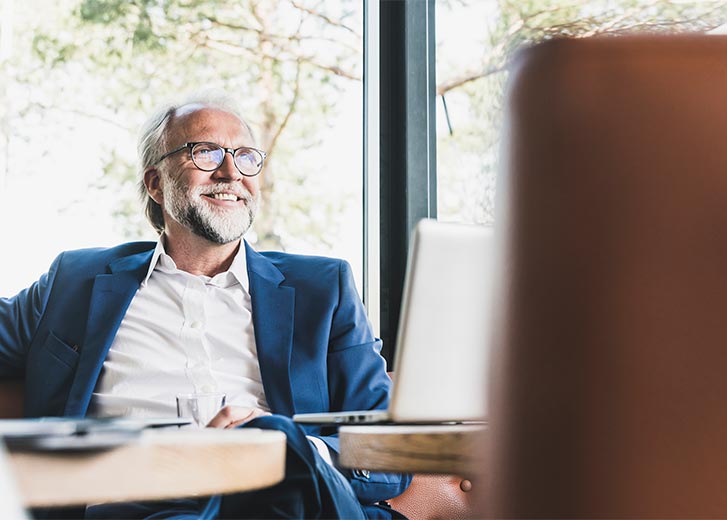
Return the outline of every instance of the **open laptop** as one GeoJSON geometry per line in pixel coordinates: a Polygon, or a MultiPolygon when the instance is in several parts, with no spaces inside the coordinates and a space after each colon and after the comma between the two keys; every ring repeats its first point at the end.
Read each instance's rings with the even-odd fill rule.
{"type": "Polygon", "coordinates": [[[388,410],[296,414],[293,418],[295,422],[318,424],[350,424],[391,422],[402,423],[434,423],[483,421],[486,413],[485,379],[488,349],[491,334],[490,319],[493,288],[493,229],[488,227],[447,223],[424,219],[416,226],[411,243],[403,296],[395,360],[396,372],[388,410]]]}

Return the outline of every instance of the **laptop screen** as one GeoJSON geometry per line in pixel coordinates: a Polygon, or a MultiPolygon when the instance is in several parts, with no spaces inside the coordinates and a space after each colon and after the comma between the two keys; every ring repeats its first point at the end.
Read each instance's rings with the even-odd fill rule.
{"type": "Polygon", "coordinates": [[[482,420],[486,414],[485,376],[487,372],[488,345],[490,340],[493,285],[493,231],[491,227],[446,223],[425,219],[418,223],[412,239],[402,302],[395,363],[396,379],[389,409],[391,417],[398,422],[424,421],[428,422],[482,420]]]}

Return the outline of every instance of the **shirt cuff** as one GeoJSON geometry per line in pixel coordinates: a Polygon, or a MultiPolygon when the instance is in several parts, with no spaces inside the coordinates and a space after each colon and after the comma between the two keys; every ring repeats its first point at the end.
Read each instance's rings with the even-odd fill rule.
{"type": "Polygon", "coordinates": [[[310,442],[314,445],[320,455],[326,463],[333,467],[334,466],[328,446],[320,439],[316,437],[310,436],[306,436],[310,442]]]}

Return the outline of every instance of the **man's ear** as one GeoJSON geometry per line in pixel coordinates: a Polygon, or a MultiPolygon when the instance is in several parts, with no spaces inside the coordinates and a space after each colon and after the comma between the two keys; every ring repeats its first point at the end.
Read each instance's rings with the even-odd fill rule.
{"type": "Polygon", "coordinates": [[[162,205],[163,200],[162,191],[162,181],[161,174],[157,168],[153,167],[149,167],[144,172],[143,180],[149,195],[157,204],[162,205]]]}

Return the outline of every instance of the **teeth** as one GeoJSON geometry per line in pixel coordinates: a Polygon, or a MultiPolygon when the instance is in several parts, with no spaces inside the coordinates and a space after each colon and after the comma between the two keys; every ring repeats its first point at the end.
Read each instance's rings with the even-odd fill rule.
{"type": "Polygon", "coordinates": [[[215,193],[217,194],[212,194],[211,197],[218,200],[224,200],[235,201],[238,199],[235,195],[227,193],[215,193]]]}

